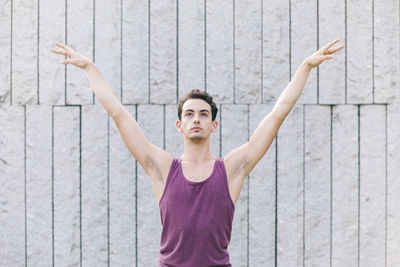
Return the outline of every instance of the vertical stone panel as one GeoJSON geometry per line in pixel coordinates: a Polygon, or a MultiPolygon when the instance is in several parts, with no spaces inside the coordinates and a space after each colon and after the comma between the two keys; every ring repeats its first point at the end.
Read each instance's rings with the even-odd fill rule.
{"type": "MultiPolygon", "coordinates": [[[[248,105],[223,105],[221,108],[221,134],[222,156],[225,157],[230,152],[240,146],[248,142],[248,105]]],[[[233,219],[231,239],[228,249],[232,266],[246,266],[247,262],[248,226],[248,176],[243,183],[243,186],[238,200],[235,205],[234,219],[233,219]]]]}
{"type": "Polygon", "coordinates": [[[0,266],[25,266],[25,226],[24,181],[25,183],[24,164],[25,159],[24,150],[24,108],[19,106],[0,106],[0,196],[0,223],[1,227],[0,236],[0,266]]]}
{"type": "MultiPolygon", "coordinates": [[[[113,120],[109,118],[110,122],[109,135],[109,199],[110,218],[109,220],[110,250],[110,266],[134,266],[136,257],[136,228],[135,224],[136,220],[136,208],[135,201],[136,195],[135,191],[136,183],[136,160],[130,153],[123,141],[113,120]]],[[[134,119],[135,117],[135,106],[124,106],[134,119]]]]}
{"type": "MultiPolygon", "coordinates": [[[[345,103],[345,53],[344,48],[337,52],[332,60],[328,60],[322,63],[319,68],[319,103],[328,104],[334,104],[345,103]]],[[[319,0],[319,44],[321,47],[336,39],[340,39],[340,41],[335,47],[342,44],[345,45],[345,2],[341,0],[319,0]]]]}
{"type": "Polygon", "coordinates": [[[0,12],[0,25],[2,25],[0,28],[0,47],[3,49],[0,49],[0,58],[2,59],[0,62],[0,104],[5,103],[10,103],[10,82],[11,54],[10,56],[11,48],[11,1],[7,0],[4,0],[0,2],[1,7],[0,12]]]}
{"type": "MultiPolygon", "coordinates": [[[[256,166],[249,175],[249,223],[250,227],[249,236],[249,264],[252,266],[273,266],[275,261],[275,179],[276,163],[275,150],[276,144],[274,140],[269,149],[262,159],[258,162],[256,166]]],[[[250,129],[250,138],[258,126],[264,118],[272,109],[272,105],[250,105],[250,129]]]]}
{"type": "Polygon", "coordinates": [[[360,107],[360,201],[360,238],[359,236],[360,244],[360,266],[372,267],[373,266],[385,266],[385,245],[386,203],[386,158],[385,160],[386,152],[385,146],[386,144],[385,105],[366,105],[360,107]]]}
{"type": "MultiPolygon", "coordinates": [[[[317,1],[301,0],[297,1],[291,1],[291,74],[291,78],[293,77],[297,69],[303,61],[306,58],[312,54],[318,49],[317,44],[317,1]]],[[[313,69],[310,74],[308,80],[298,101],[300,103],[317,103],[317,69],[313,69]]]]}
{"type": "Polygon", "coordinates": [[[179,89],[178,96],[180,97],[186,94],[190,90],[196,88],[201,90],[205,90],[205,69],[204,71],[205,63],[204,46],[205,46],[204,1],[192,0],[187,0],[183,1],[178,1],[179,8],[178,15],[178,44],[179,52],[178,62],[179,68],[178,79],[179,83],[178,87],[179,89]]]}
{"type": "Polygon", "coordinates": [[[27,216],[26,220],[27,228],[27,266],[52,266],[52,163],[52,106],[34,106],[27,106],[26,115],[26,208],[27,216]]]}
{"type": "Polygon", "coordinates": [[[261,103],[261,35],[261,25],[262,21],[261,14],[261,1],[236,1],[234,2],[235,44],[234,50],[235,56],[235,86],[235,103],[261,103]]]}
{"type": "Polygon", "coordinates": [[[38,37],[38,0],[32,1],[13,1],[12,36],[12,46],[13,44],[12,53],[12,102],[16,104],[37,104],[37,55],[38,37]]]}
{"type": "Polygon", "coordinates": [[[176,125],[176,121],[178,120],[177,111],[177,105],[166,105],[165,108],[165,150],[170,153],[173,157],[177,157],[181,155],[184,151],[184,138],[182,133],[178,132],[176,125]]]}
{"type": "Polygon", "coordinates": [[[374,103],[383,103],[392,102],[399,98],[399,46],[399,1],[374,1],[374,103]]]}
{"type": "Polygon", "coordinates": [[[388,115],[387,124],[387,150],[387,158],[388,162],[387,171],[387,217],[387,266],[396,266],[400,265],[400,253],[399,255],[400,247],[399,237],[400,229],[400,214],[399,210],[400,196],[399,191],[400,193],[400,143],[398,138],[400,135],[400,118],[399,114],[400,110],[400,103],[396,103],[387,106],[387,117],[388,115]]]}
{"type": "Polygon", "coordinates": [[[358,110],[357,106],[348,105],[333,106],[332,129],[332,266],[358,266],[358,110]]]}
{"type": "Polygon", "coordinates": [[[82,189],[82,208],[81,212],[82,220],[82,265],[95,266],[106,266],[108,262],[108,183],[108,135],[107,116],[103,107],[96,105],[91,105],[82,107],[82,183],[81,181],[82,189]]]}
{"type": "Polygon", "coordinates": [[[50,52],[50,49],[55,47],[55,42],[65,43],[65,18],[66,14],[65,5],[65,0],[59,0],[55,1],[49,0],[41,0],[39,10],[40,15],[39,26],[39,78],[39,104],[65,104],[65,66],[59,63],[64,60],[63,56],[50,52]]]}
{"type": "MultiPolygon", "coordinates": [[[[120,100],[121,98],[121,0],[115,0],[111,1],[107,0],[96,0],[95,15],[95,56],[96,64],[99,68],[104,78],[120,100]]],[[[101,105],[98,99],[95,98],[95,103],[101,105]]]]}
{"type": "Polygon", "coordinates": [[[54,211],[53,215],[54,221],[54,266],[79,266],[81,261],[80,254],[81,245],[80,241],[81,233],[81,208],[80,149],[80,108],[75,106],[68,107],[54,107],[53,122],[53,166],[54,170],[53,175],[53,197],[54,211]]]}
{"type": "Polygon", "coordinates": [[[277,149],[277,188],[278,192],[277,199],[277,238],[276,242],[277,250],[277,266],[303,266],[303,215],[303,153],[303,105],[298,105],[293,108],[283,123],[278,133],[277,142],[278,142],[277,149]]]}
{"type": "Polygon", "coordinates": [[[272,1],[263,3],[263,56],[262,61],[263,71],[262,75],[263,79],[263,102],[275,102],[289,81],[289,32],[289,1],[272,1]]]}
{"type": "MultiPolygon", "coordinates": [[[[95,61],[93,58],[93,33],[93,11],[93,1],[68,0],[67,3],[67,44],[79,53],[95,61]]],[[[89,104],[93,103],[93,93],[86,76],[85,71],[72,65],[67,65],[67,77],[66,100],[67,104],[89,104]]],[[[101,65],[99,67],[101,70],[101,65]]]]}
{"type": "Polygon", "coordinates": [[[146,0],[138,0],[136,1],[122,1],[122,99],[123,103],[127,103],[131,104],[138,103],[144,104],[149,102],[149,26],[149,5],[150,1],[146,0]]]}
{"type": "Polygon", "coordinates": [[[330,106],[307,105],[305,108],[305,127],[304,131],[305,141],[305,212],[305,266],[329,266],[330,258],[330,235],[331,197],[330,192],[331,188],[330,161],[331,156],[330,139],[331,129],[330,106]]]}
{"type": "Polygon", "coordinates": [[[372,77],[372,5],[371,0],[364,0],[362,1],[347,1],[347,82],[347,103],[372,103],[373,99],[372,84],[373,86],[372,77]]]}
{"type": "Polygon", "coordinates": [[[164,103],[171,104],[176,103],[177,77],[177,8],[177,0],[168,0],[166,1],[154,1],[150,2],[150,87],[150,103],[164,103]]]}
{"type": "MultiPolygon", "coordinates": [[[[138,190],[137,202],[138,246],[138,253],[137,257],[138,261],[138,266],[154,266],[158,264],[161,233],[161,220],[158,202],[153,189],[151,181],[147,174],[144,172],[143,167],[138,164],[138,172],[137,180],[138,190]]],[[[163,105],[140,105],[138,108],[138,123],[142,129],[148,141],[162,149],[164,148],[163,139],[163,105]]]]}
{"type": "Polygon", "coordinates": [[[233,60],[233,1],[206,1],[206,68],[206,90],[215,97],[214,101],[221,103],[233,103],[233,70],[234,72],[233,60]]]}

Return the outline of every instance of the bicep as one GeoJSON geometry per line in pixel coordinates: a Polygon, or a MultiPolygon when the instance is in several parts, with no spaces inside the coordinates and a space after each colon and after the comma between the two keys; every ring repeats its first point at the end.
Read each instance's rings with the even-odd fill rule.
{"type": "Polygon", "coordinates": [[[283,120],[271,113],[264,118],[264,119],[259,125],[248,142],[241,146],[233,150],[225,157],[226,159],[229,171],[227,169],[227,174],[234,179],[236,178],[243,179],[249,174],[266,153],[271,145],[283,121],[283,120]]]}
{"type": "Polygon", "coordinates": [[[113,118],[115,122],[122,139],[129,151],[142,167],[149,176],[154,176],[162,178],[165,172],[167,166],[172,160],[172,156],[160,148],[150,143],[145,136],[143,132],[134,118],[124,109],[117,117],[113,118]]]}

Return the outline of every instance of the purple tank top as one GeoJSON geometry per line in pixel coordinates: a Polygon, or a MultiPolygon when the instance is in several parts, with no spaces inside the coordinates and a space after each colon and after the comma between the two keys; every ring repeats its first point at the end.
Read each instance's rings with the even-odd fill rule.
{"type": "Polygon", "coordinates": [[[181,267],[231,266],[229,258],[228,247],[230,240],[235,207],[230,195],[225,167],[222,158],[216,158],[212,173],[206,180],[199,182],[193,182],[186,179],[183,175],[180,158],[174,158],[170,168],[163,194],[159,203],[162,227],[162,231],[159,258],[159,266],[164,267],[168,266],[181,267]]]}

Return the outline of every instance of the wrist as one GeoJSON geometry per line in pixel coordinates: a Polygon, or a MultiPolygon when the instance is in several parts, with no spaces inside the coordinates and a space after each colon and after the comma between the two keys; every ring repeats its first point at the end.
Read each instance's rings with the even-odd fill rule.
{"type": "Polygon", "coordinates": [[[96,65],[90,60],[84,67],[85,72],[86,71],[90,71],[96,69],[96,65]]]}
{"type": "Polygon", "coordinates": [[[311,63],[307,57],[305,60],[304,59],[300,66],[303,68],[308,69],[306,70],[310,70],[314,67],[311,65],[311,63]]]}

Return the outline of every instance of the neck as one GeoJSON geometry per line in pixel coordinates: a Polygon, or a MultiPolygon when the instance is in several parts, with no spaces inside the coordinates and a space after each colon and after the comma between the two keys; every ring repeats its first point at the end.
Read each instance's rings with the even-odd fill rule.
{"type": "Polygon", "coordinates": [[[216,158],[210,153],[209,140],[209,138],[201,140],[195,141],[185,138],[184,141],[184,151],[182,155],[179,157],[184,161],[188,161],[194,163],[198,163],[213,160],[216,158]]]}

